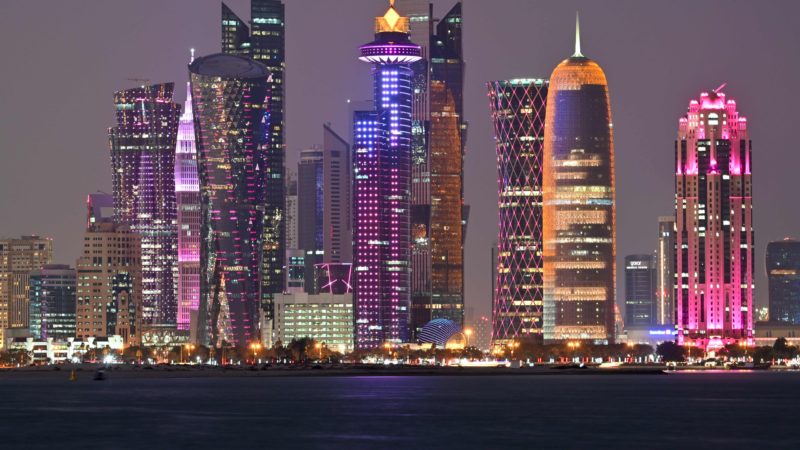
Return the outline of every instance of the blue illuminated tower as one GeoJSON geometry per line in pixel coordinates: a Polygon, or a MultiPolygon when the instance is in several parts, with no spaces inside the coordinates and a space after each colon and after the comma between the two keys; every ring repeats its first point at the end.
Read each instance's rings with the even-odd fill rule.
{"type": "Polygon", "coordinates": [[[391,0],[388,11],[375,21],[375,40],[360,47],[360,60],[373,64],[375,111],[355,111],[354,116],[353,160],[355,169],[353,188],[353,252],[355,272],[355,346],[360,349],[369,349],[408,340],[410,313],[410,228],[412,89],[413,70],[411,64],[421,59],[421,48],[410,41],[408,18],[399,16],[391,0]]]}

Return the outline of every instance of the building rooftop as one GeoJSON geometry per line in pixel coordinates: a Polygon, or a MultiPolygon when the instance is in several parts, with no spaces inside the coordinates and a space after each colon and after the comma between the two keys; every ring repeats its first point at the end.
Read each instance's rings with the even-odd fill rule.
{"type": "Polygon", "coordinates": [[[264,78],[270,75],[269,70],[262,64],[249,58],[230,54],[219,53],[197,58],[189,65],[190,72],[201,75],[234,78],[264,78]]]}

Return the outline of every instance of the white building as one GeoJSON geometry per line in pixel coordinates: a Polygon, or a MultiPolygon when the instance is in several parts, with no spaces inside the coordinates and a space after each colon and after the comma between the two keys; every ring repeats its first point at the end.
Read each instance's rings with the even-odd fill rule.
{"type": "Polygon", "coordinates": [[[274,301],[275,323],[275,337],[285,345],[293,339],[311,338],[323,344],[331,350],[343,353],[353,351],[353,306],[352,293],[337,295],[326,293],[311,295],[305,293],[277,294],[274,301]]]}

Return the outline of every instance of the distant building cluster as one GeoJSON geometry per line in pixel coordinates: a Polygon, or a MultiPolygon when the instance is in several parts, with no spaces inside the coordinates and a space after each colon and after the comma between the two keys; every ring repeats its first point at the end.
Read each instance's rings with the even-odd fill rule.
{"type": "Polygon", "coordinates": [[[464,160],[465,156],[463,12],[459,1],[438,19],[430,3],[410,0],[401,15],[392,0],[385,14],[375,18],[373,39],[358,48],[359,60],[370,65],[370,100],[350,102],[350,129],[340,133],[324,123],[320,144],[300,151],[297,167],[286,168],[285,13],[282,0],[251,0],[250,22],[245,22],[227,5],[221,4],[221,53],[190,57],[184,105],[174,101],[175,83],[145,84],[113,93],[114,123],[108,130],[112,191],[88,194],[82,252],[73,265],[53,264],[53,240],[32,235],[0,240],[0,345],[6,349],[22,349],[52,361],[68,360],[90,348],[200,344],[214,348],[269,346],[310,337],[335,352],[370,351],[413,342],[443,347],[452,344],[515,348],[520,342],[605,344],[675,340],[678,344],[713,351],[732,344],[753,345],[800,324],[800,242],[789,239],[768,244],[766,261],[769,280],[769,323],[754,313],[754,257],[752,154],[747,120],[720,87],[691,100],[686,114],[679,119],[675,153],[675,213],[659,218],[655,250],[624,256],[624,295],[617,306],[617,233],[614,129],[608,83],[601,65],[583,55],[577,22],[574,54],[560,62],[548,77],[517,78],[487,82],[490,115],[495,135],[499,216],[497,240],[491,255],[491,316],[470,315],[464,306],[464,249],[470,208],[464,201],[464,160]]]}

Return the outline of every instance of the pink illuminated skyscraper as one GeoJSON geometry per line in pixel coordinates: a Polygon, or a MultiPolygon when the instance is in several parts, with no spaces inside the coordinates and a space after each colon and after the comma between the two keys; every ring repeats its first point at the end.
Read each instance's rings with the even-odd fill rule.
{"type": "MultiPolygon", "coordinates": [[[[184,110],[179,122],[175,160],[175,180],[178,230],[178,305],[177,326],[178,330],[189,330],[192,312],[197,312],[200,294],[200,198],[197,167],[197,159],[193,118],[190,83],[188,82],[184,110]]],[[[194,58],[192,49],[192,62],[194,58]]]]}
{"type": "Polygon", "coordinates": [[[399,16],[392,3],[385,15],[375,19],[375,40],[360,47],[361,60],[372,64],[375,109],[371,111],[355,111],[354,116],[353,162],[354,166],[353,199],[353,253],[355,273],[355,346],[359,349],[377,348],[389,343],[407,342],[409,336],[410,302],[410,243],[412,96],[412,82],[413,70],[410,65],[421,59],[421,49],[409,39],[409,18],[399,16]]]}
{"type": "Polygon", "coordinates": [[[676,322],[678,342],[711,350],[736,342],[753,343],[753,299],[754,235],[752,223],[751,145],[749,139],[746,119],[739,116],[735,101],[727,99],[721,87],[709,93],[702,93],[699,101],[691,100],[687,115],[679,119],[679,130],[676,145],[676,276],[676,322]]]}

